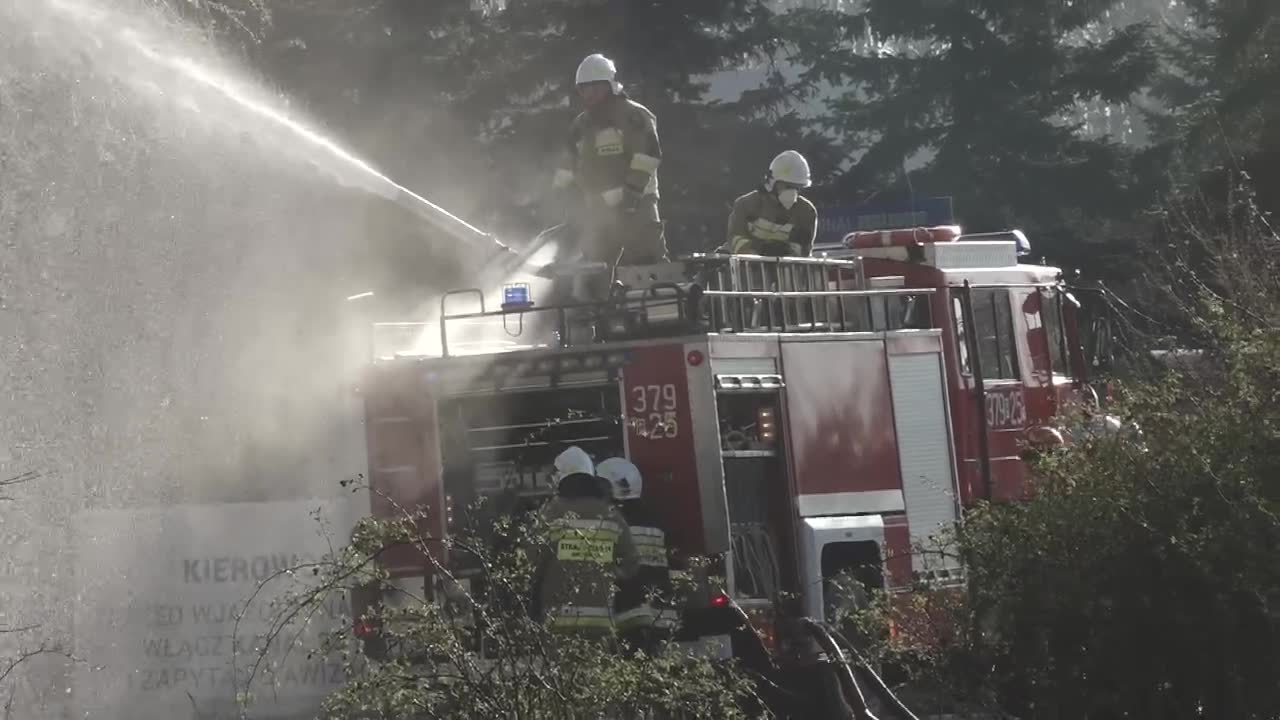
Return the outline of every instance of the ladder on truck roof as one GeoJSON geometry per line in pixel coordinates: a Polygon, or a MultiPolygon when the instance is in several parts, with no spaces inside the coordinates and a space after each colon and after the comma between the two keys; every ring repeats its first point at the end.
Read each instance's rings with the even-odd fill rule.
{"type": "Polygon", "coordinates": [[[713,332],[740,333],[744,332],[791,333],[820,332],[869,332],[929,326],[927,303],[915,300],[929,291],[905,289],[878,289],[870,286],[863,270],[861,259],[796,258],[735,255],[731,256],[707,256],[709,276],[703,296],[709,298],[709,329],[713,332]]]}
{"type": "MultiPolygon", "coordinates": [[[[449,357],[454,338],[449,333],[465,323],[474,332],[475,325],[489,322],[505,334],[506,348],[494,344],[492,352],[539,348],[567,348],[599,342],[708,333],[842,333],[931,328],[928,297],[932,289],[870,288],[859,259],[697,254],[664,264],[618,267],[611,295],[602,301],[508,305],[496,310],[486,308],[485,293],[477,287],[450,291],[441,298],[437,328],[440,338],[438,356],[449,357]],[[450,306],[460,295],[478,298],[478,311],[451,313],[450,306]],[[544,342],[525,340],[518,345],[510,340],[527,332],[543,336],[544,342]]],[[[431,326],[426,323],[378,323],[373,330],[413,331],[418,337],[431,326]]]]}

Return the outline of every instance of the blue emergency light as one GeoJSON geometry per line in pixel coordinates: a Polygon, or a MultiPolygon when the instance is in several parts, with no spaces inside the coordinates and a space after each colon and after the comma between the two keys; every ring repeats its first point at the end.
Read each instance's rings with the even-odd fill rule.
{"type": "Polygon", "coordinates": [[[514,310],[525,310],[531,308],[534,304],[531,298],[530,288],[528,283],[515,283],[505,285],[503,289],[503,296],[502,309],[507,311],[514,310]]]}

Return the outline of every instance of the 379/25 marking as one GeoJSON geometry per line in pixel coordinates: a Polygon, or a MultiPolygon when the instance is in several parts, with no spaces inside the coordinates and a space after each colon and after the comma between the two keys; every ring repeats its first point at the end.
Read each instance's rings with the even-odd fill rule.
{"type": "Polygon", "coordinates": [[[652,440],[677,438],[679,433],[677,420],[678,400],[675,384],[637,385],[630,389],[629,424],[638,437],[652,440]]]}
{"type": "Polygon", "coordinates": [[[1019,428],[1025,426],[1027,414],[1023,389],[1019,387],[1011,391],[1004,392],[990,391],[986,398],[987,423],[989,428],[998,429],[1019,428]]]}

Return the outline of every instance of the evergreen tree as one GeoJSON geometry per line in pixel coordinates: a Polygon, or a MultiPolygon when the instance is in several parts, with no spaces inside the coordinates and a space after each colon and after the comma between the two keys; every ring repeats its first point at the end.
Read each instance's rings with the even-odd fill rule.
{"type": "Polygon", "coordinates": [[[755,186],[775,153],[794,147],[809,156],[819,179],[835,167],[827,142],[793,111],[795,96],[781,72],[771,63],[781,46],[777,18],[761,0],[663,0],[645,3],[616,0],[511,0],[507,3],[363,1],[358,12],[344,12],[329,0],[316,0],[304,6],[275,10],[273,37],[260,45],[261,65],[288,87],[311,88],[306,99],[394,176],[468,219],[517,242],[560,220],[549,180],[576,108],[573,73],[583,56],[600,51],[616,61],[627,93],[656,113],[664,154],[660,185],[669,245],[676,251],[705,249],[722,241],[730,201],[755,186]],[[708,99],[710,75],[743,69],[760,82],[729,102],[708,99]]]}
{"type": "Polygon", "coordinates": [[[1162,146],[1161,160],[1176,169],[1175,178],[1222,166],[1229,155],[1228,171],[1237,163],[1258,171],[1256,180],[1264,200],[1280,177],[1270,170],[1271,159],[1280,154],[1280,100],[1274,89],[1280,86],[1280,7],[1266,0],[1243,0],[1231,3],[1185,0],[1190,19],[1164,45],[1166,64],[1154,91],[1167,107],[1167,114],[1153,118],[1162,146]]]}
{"type": "Polygon", "coordinates": [[[1127,103],[1152,74],[1156,58],[1144,23],[1129,24],[1098,37],[1112,1],[1075,2],[980,0],[869,0],[859,11],[842,15],[819,11],[797,13],[798,58],[806,67],[809,84],[846,84],[845,92],[829,103],[828,127],[842,139],[857,162],[834,189],[843,201],[907,191],[916,195],[953,194],[958,219],[968,232],[991,231],[1017,226],[1028,232],[1037,251],[1060,264],[1082,264],[1102,248],[1086,246],[1118,231],[1107,222],[1130,218],[1149,201],[1131,181],[1128,151],[1110,138],[1086,138],[1068,118],[1085,102],[1127,103]],[[923,164],[907,177],[904,166],[923,164]]]}

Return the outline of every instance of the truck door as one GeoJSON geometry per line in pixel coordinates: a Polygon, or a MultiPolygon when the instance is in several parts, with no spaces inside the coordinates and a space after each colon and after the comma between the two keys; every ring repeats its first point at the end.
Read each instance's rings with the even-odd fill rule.
{"type": "Polygon", "coordinates": [[[958,405],[957,428],[961,428],[961,476],[969,498],[1018,499],[1024,492],[1025,468],[1020,453],[1028,418],[1025,386],[1013,321],[1014,300],[1008,287],[975,287],[968,289],[968,309],[965,300],[966,288],[952,288],[953,320],[956,330],[960,401],[958,405]]]}

